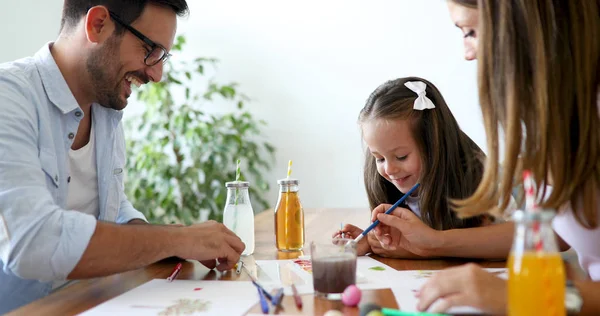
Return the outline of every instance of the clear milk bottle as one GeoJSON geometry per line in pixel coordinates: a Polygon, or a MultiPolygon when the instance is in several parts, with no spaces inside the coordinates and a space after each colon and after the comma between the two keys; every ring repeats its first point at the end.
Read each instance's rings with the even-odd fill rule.
{"type": "Polygon", "coordinates": [[[227,197],[223,215],[223,224],[237,235],[245,245],[245,249],[242,255],[250,255],[254,252],[255,246],[254,213],[250,202],[249,193],[249,182],[243,181],[226,182],[227,193],[227,197]]]}

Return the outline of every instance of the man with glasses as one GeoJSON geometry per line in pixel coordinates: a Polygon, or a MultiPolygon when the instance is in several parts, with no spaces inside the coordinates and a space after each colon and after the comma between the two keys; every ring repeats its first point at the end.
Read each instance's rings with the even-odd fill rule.
{"type": "Polygon", "coordinates": [[[44,46],[35,56],[0,65],[0,315],[44,296],[66,280],[99,277],[139,268],[168,257],[174,256],[198,260],[210,268],[229,269],[237,262],[245,246],[237,236],[220,224],[211,222],[184,227],[147,225],[144,216],[133,207],[124,194],[123,171],[125,167],[124,140],[121,118],[133,85],[137,86],[161,80],[164,62],[169,56],[176,31],[177,15],[187,14],[186,0],[65,0],[60,34],[57,40],[44,46]]]}

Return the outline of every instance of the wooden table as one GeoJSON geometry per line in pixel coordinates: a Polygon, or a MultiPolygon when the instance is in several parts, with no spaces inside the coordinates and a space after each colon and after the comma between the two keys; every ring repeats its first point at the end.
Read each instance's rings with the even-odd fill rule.
{"type": "MultiPolygon", "coordinates": [[[[144,268],[107,277],[78,281],[44,298],[31,303],[6,315],[73,315],[87,310],[155,278],[167,278],[178,261],[165,260],[144,268]]],[[[312,241],[327,241],[339,226],[341,220],[365,228],[369,223],[370,213],[364,209],[307,209],[305,212],[306,246],[312,241]]],[[[265,211],[255,216],[256,242],[255,254],[243,260],[251,265],[255,259],[285,259],[294,258],[304,253],[283,253],[276,250],[274,243],[273,211],[265,211]]],[[[310,295],[303,295],[303,308],[300,312],[296,307],[292,297],[285,296],[283,303],[285,315],[321,315],[331,309],[339,309],[346,315],[359,315],[359,309],[344,307],[340,302],[318,299],[310,295]]],[[[204,280],[247,280],[248,276],[244,273],[239,276],[231,272],[220,273],[208,269],[196,262],[186,261],[177,279],[204,280]]],[[[404,260],[383,258],[375,256],[373,258],[398,270],[441,269],[462,264],[466,262],[462,260],[404,260]]],[[[392,291],[388,289],[364,291],[361,302],[370,302],[387,307],[398,308],[392,291]]],[[[492,268],[504,267],[506,262],[492,262],[484,261],[478,263],[485,267],[492,268]]],[[[260,308],[257,303],[249,312],[260,313],[260,308]]]]}

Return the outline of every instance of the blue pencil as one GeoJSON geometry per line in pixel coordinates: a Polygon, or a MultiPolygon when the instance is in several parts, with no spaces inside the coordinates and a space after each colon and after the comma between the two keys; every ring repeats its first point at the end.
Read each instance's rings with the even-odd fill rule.
{"type": "MultiPolygon", "coordinates": [[[[391,214],[394,210],[396,208],[411,194],[418,188],[420,184],[418,183],[417,183],[401,198],[384,213],[387,214],[391,214]]],[[[358,242],[367,234],[381,222],[378,219],[374,222],[368,227],[357,237],[356,236],[355,242],[358,242]]]]}
{"type": "Polygon", "coordinates": [[[268,314],[269,312],[269,306],[267,301],[261,289],[257,287],[257,290],[259,294],[260,303],[263,314],[268,314]]]}
{"type": "Polygon", "coordinates": [[[252,282],[263,294],[269,301],[272,301],[273,299],[272,295],[265,289],[255,281],[253,279],[252,282]]]}

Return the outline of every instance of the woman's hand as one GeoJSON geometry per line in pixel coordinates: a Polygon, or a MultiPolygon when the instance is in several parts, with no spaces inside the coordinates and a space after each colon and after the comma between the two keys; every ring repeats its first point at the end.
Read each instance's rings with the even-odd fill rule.
{"type": "Polygon", "coordinates": [[[389,215],[384,213],[392,206],[388,204],[381,204],[372,211],[372,220],[380,220],[381,223],[375,227],[374,232],[375,237],[379,240],[383,248],[390,250],[395,250],[399,248],[403,248],[409,252],[422,257],[436,256],[435,250],[442,244],[442,239],[441,232],[431,228],[421,221],[413,212],[408,209],[398,207],[389,215]]]}
{"type": "Polygon", "coordinates": [[[364,238],[368,240],[372,253],[382,257],[390,258],[407,259],[423,259],[424,257],[416,255],[401,247],[397,247],[393,250],[388,248],[379,241],[373,232],[371,232],[364,238]]]}
{"type": "Polygon", "coordinates": [[[459,306],[471,306],[480,309],[486,314],[506,314],[507,294],[506,281],[484,270],[475,264],[470,263],[462,266],[446,269],[434,274],[420,290],[416,295],[419,300],[417,307],[420,311],[426,311],[436,313],[445,312],[452,307],[459,306]]]}

